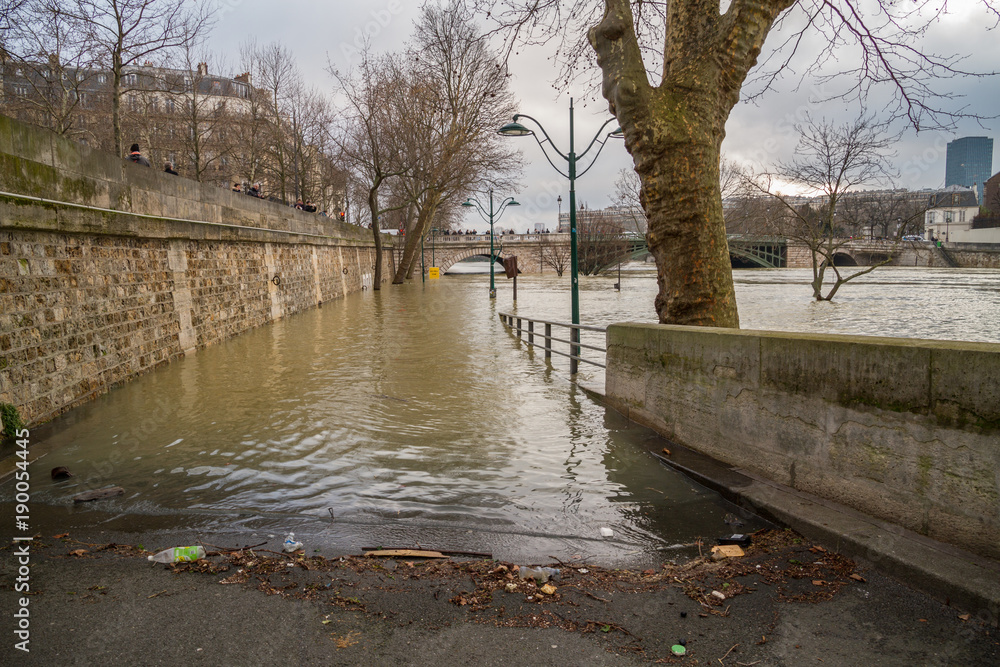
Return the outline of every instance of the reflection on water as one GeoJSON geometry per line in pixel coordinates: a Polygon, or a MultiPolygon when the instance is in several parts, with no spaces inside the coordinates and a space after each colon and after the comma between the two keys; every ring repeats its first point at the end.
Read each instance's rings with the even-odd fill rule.
{"type": "MultiPolygon", "coordinates": [[[[515,309],[524,316],[569,320],[568,279],[548,274],[519,278],[519,303],[511,304],[510,282],[498,276],[499,299],[489,300],[487,276],[457,276],[352,296],[251,332],[147,375],[34,431],[38,449],[50,453],[33,468],[33,503],[59,514],[59,529],[113,517],[134,527],[194,526],[204,533],[240,528],[278,537],[289,528],[310,546],[348,550],[377,545],[433,547],[492,553],[501,558],[539,561],[576,555],[603,562],[650,562],[678,552],[673,546],[729,532],[721,517],[734,508],[655,461],[648,452],[665,446],[654,434],[604,410],[566,380],[564,365],[545,366],[540,355],[531,355],[500,325],[495,311],[515,309]],[[69,499],[75,491],[114,483],[128,489],[124,497],[74,509],[69,499]],[[48,483],[48,469],[64,464],[78,475],[67,483],[48,483]],[[616,533],[610,540],[599,537],[605,525],[616,533]]],[[[743,327],[995,340],[1000,333],[1000,272],[883,270],[846,287],[833,305],[810,302],[807,271],[738,272],[737,287],[743,327]]],[[[603,324],[624,320],[651,320],[655,280],[647,266],[624,272],[622,292],[612,289],[617,276],[581,280],[581,309],[585,323],[603,324]]],[[[747,531],[761,524],[747,517],[747,531]]]]}

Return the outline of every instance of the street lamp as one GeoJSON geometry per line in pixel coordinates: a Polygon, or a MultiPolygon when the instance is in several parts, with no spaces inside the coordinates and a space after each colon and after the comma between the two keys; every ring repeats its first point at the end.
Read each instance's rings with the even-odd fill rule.
{"type": "MultiPolygon", "coordinates": [[[[571,236],[571,299],[572,321],[571,340],[575,343],[579,343],[579,296],[575,183],[576,178],[583,175],[594,165],[608,138],[623,138],[623,133],[620,127],[609,133],[602,135],[606,127],[617,119],[613,118],[606,120],[585,150],[577,156],[574,146],[574,128],[573,99],[570,97],[569,114],[569,151],[566,155],[557,148],[539,121],[525,114],[516,114],[513,118],[513,122],[505,125],[496,132],[503,136],[533,136],[550,164],[562,175],[570,181],[569,200],[570,230],[571,236]],[[590,163],[578,175],[577,170],[577,161],[583,158],[595,145],[599,146],[590,163]],[[552,150],[568,164],[568,171],[563,171],[550,157],[545,145],[547,142],[552,150]],[[544,140],[540,140],[534,131],[518,122],[521,118],[531,120],[543,134],[544,140]]],[[[579,346],[573,345],[571,350],[570,369],[571,374],[575,374],[578,366],[579,346]]]]}
{"type": "Polygon", "coordinates": [[[494,209],[493,188],[488,189],[489,202],[489,206],[488,210],[474,197],[468,199],[461,205],[467,207],[474,207],[482,218],[490,224],[490,298],[496,298],[495,277],[494,235],[493,230],[495,220],[499,219],[508,206],[519,206],[520,204],[512,197],[508,197],[503,200],[494,209]]]}
{"type": "Polygon", "coordinates": [[[557,233],[561,224],[561,209],[562,199],[561,195],[558,195],[557,198],[558,211],[557,224],[557,233]]]}

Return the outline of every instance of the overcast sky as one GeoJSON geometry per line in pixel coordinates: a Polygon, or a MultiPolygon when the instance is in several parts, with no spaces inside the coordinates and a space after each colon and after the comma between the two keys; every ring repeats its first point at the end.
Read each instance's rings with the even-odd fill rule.
{"type": "MultiPolygon", "coordinates": [[[[333,82],[324,70],[328,59],[339,68],[349,68],[363,36],[369,36],[376,51],[398,51],[411,34],[420,3],[412,0],[374,0],[370,3],[354,2],[316,3],[312,0],[220,0],[220,19],[210,39],[208,47],[235,64],[240,43],[250,36],[262,44],[279,40],[295,54],[306,82],[329,91],[333,82]]],[[[860,106],[817,102],[817,87],[809,81],[795,89],[800,79],[790,76],[755,104],[739,103],[729,118],[723,152],[726,157],[764,167],[792,157],[797,137],[791,128],[804,110],[814,115],[849,120],[859,114],[860,106]]],[[[579,84],[573,90],[554,90],[553,85],[558,69],[545,49],[537,47],[522,52],[510,62],[514,92],[520,101],[520,110],[539,119],[562,151],[568,150],[568,97],[576,98],[576,144],[580,150],[609,116],[597,89],[579,84]]],[[[938,188],[944,184],[946,142],[961,136],[988,136],[994,138],[993,172],[1000,170],[1000,123],[988,120],[983,128],[971,121],[962,123],[957,132],[905,132],[897,145],[895,164],[900,174],[898,185],[909,189],[938,188]]],[[[563,212],[568,207],[568,182],[547,163],[534,139],[516,139],[525,159],[523,186],[514,194],[523,206],[510,209],[497,224],[522,231],[538,221],[554,228],[557,216],[556,196],[561,195],[563,212]]],[[[971,70],[998,68],[997,31],[987,31],[988,18],[974,0],[949,3],[954,14],[934,26],[930,51],[969,54],[963,66],[971,70]]],[[[611,140],[592,170],[577,180],[577,200],[592,209],[610,205],[618,172],[632,164],[621,141],[611,140]]],[[[984,115],[1000,113],[1000,77],[976,80],[941,81],[941,89],[966,95],[954,104],[984,115]]],[[[872,97],[866,101],[869,112],[884,108],[887,99],[872,97]]],[[[486,227],[478,218],[467,217],[467,227],[486,227]]],[[[771,33],[766,47],[779,43],[781,33],[771,33]]]]}

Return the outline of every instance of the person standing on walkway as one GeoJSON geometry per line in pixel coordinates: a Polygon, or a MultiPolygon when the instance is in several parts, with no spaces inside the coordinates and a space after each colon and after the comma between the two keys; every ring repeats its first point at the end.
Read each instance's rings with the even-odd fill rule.
{"type": "Polygon", "coordinates": [[[138,144],[134,143],[131,147],[128,159],[133,162],[147,167],[151,167],[149,160],[142,156],[138,144]]]}

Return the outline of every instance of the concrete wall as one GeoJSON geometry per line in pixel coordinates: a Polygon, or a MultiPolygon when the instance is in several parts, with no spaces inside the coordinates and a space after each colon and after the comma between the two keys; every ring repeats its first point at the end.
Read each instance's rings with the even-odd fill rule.
{"type": "Polygon", "coordinates": [[[608,328],[606,390],[608,401],[635,421],[651,426],[670,439],[725,462],[903,526],[917,532],[993,558],[1000,558],[1000,345],[849,336],[829,336],[656,325],[620,324],[608,328]]]}
{"type": "MultiPolygon", "coordinates": [[[[44,421],[161,364],[266,323],[372,285],[375,252],[370,231],[129,163],[0,116],[0,193],[0,214],[0,401],[16,405],[27,423],[44,421]]],[[[392,274],[392,254],[386,249],[384,281],[392,274]]]]}

